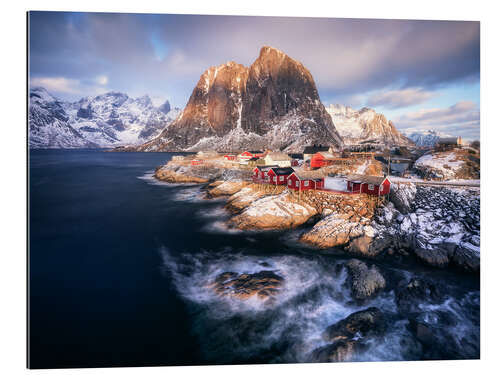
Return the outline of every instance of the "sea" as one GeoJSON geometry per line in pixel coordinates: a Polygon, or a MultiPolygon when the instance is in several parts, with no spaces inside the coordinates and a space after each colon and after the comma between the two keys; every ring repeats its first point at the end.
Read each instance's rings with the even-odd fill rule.
{"type": "Polygon", "coordinates": [[[354,302],[350,295],[344,263],[349,259],[345,254],[307,247],[297,240],[311,223],[294,230],[263,232],[245,232],[226,227],[230,216],[224,207],[226,198],[206,199],[205,186],[193,184],[170,184],[153,179],[154,169],[170,160],[174,153],[122,153],[80,150],[33,150],[29,151],[28,182],[28,367],[33,368],[115,367],[313,362],[312,351],[327,344],[322,335],[326,328],[354,312],[374,306],[383,311],[387,321],[387,333],[355,359],[361,361],[391,361],[429,359],[466,359],[479,358],[480,297],[478,276],[451,269],[439,270],[422,265],[415,261],[365,260],[369,265],[377,264],[386,279],[388,287],[376,297],[362,303],[354,302]],[[245,301],[216,295],[209,286],[221,272],[255,273],[262,270],[270,270],[285,278],[284,288],[272,303],[251,298],[245,301]],[[416,276],[436,284],[443,297],[439,303],[432,301],[417,304],[412,316],[399,314],[395,300],[397,286],[416,276]],[[418,319],[433,328],[432,342],[421,343],[409,327],[409,319],[418,319]]]}

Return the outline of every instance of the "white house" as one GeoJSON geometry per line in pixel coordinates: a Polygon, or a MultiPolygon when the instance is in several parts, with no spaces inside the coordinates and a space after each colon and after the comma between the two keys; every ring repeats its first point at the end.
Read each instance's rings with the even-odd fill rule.
{"type": "Polygon", "coordinates": [[[281,152],[272,152],[267,154],[264,158],[264,160],[266,165],[277,165],[280,167],[290,167],[292,159],[286,154],[281,152]]]}

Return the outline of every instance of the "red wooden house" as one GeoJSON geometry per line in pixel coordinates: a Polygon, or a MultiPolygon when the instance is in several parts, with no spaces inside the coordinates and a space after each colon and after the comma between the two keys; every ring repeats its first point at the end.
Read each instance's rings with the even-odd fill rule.
{"type": "Polygon", "coordinates": [[[390,180],[386,177],[377,176],[355,175],[351,175],[347,177],[347,190],[351,192],[355,192],[364,193],[371,195],[381,196],[389,193],[391,184],[390,180]]]}
{"type": "Polygon", "coordinates": [[[254,151],[245,151],[238,155],[238,158],[246,160],[256,157],[260,158],[261,157],[265,154],[264,153],[263,151],[258,151],[252,150],[254,151]]]}
{"type": "Polygon", "coordinates": [[[294,172],[288,177],[287,184],[288,188],[294,190],[301,191],[308,190],[323,189],[324,180],[320,178],[315,178],[308,176],[302,174],[298,172],[294,172]]]}
{"type": "Polygon", "coordinates": [[[236,160],[236,155],[231,154],[227,154],[223,156],[224,159],[229,161],[233,161],[236,160]]]}
{"type": "Polygon", "coordinates": [[[334,160],[334,155],[328,152],[317,152],[311,157],[310,164],[311,168],[319,168],[333,164],[334,160]]]}
{"type": "Polygon", "coordinates": [[[274,167],[268,170],[267,174],[269,177],[269,183],[276,185],[286,185],[287,181],[287,178],[294,172],[293,168],[287,167],[278,168],[274,167]]]}
{"type": "Polygon", "coordinates": [[[270,165],[266,166],[256,166],[253,170],[253,172],[252,177],[255,182],[265,182],[269,181],[269,177],[266,173],[272,168],[278,168],[278,166],[276,165],[270,165]]]}

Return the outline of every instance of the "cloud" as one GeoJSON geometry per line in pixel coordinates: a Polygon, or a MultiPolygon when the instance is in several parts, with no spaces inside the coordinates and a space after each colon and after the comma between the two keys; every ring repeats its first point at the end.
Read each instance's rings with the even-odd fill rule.
{"type": "Polygon", "coordinates": [[[445,108],[436,108],[424,109],[417,111],[408,113],[392,119],[398,129],[403,130],[407,133],[412,131],[435,130],[454,135],[460,135],[466,138],[473,139],[478,139],[480,130],[480,113],[479,109],[475,103],[470,101],[460,101],[453,105],[445,108]]]}
{"type": "Polygon", "coordinates": [[[30,80],[32,86],[41,86],[52,92],[60,93],[75,94],[80,93],[79,85],[79,81],[74,79],[70,79],[62,77],[35,77],[30,80]]]}
{"type": "Polygon", "coordinates": [[[367,105],[374,107],[379,106],[391,109],[394,109],[406,107],[422,103],[436,95],[431,92],[426,91],[421,88],[408,88],[399,90],[385,91],[378,92],[370,96],[367,100],[367,105]]]}
{"type": "Polygon", "coordinates": [[[72,98],[80,98],[87,95],[96,95],[104,93],[110,90],[106,86],[108,80],[106,76],[99,76],[89,81],[83,80],[72,79],[65,77],[30,77],[30,86],[40,86],[57,95],[61,95],[72,98]]]}

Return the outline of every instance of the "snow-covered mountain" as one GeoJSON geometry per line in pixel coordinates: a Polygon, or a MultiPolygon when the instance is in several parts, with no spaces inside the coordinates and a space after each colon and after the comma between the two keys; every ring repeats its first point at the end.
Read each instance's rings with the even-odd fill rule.
{"type": "Polygon", "coordinates": [[[212,150],[227,151],[248,148],[268,148],[290,152],[298,152],[303,150],[304,146],[312,144],[324,144],[338,147],[342,145],[342,140],[320,100],[313,77],[303,65],[275,48],[264,46],[260,51],[259,56],[250,67],[231,62],[207,69],[200,77],[182,114],[156,138],[138,147],[138,151],[187,151],[212,150]]]}
{"type": "Polygon", "coordinates": [[[126,94],[115,92],[111,92],[93,97],[87,97],[75,102],[65,102],[57,99],[42,87],[32,87],[30,91],[29,114],[29,148],[67,148],[90,147],[106,147],[122,145],[133,145],[140,144],[156,136],[171,122],[176,118],[181,111],[177,108],[171,109],[168,101],[159,107],[155,107],[149,97],[131,98],[126,94]]]}
{"type": "Polygon", "coordinates": [[[425,131],[413,132],[407,136],[418,146],[423,147],[433,147],[441,137],[450,137],[452,136],[437,131],[431,130],[427,130],[425,131]]]}
{"type": "Polygon", "coordinates": [[[339,104],[331,104],[325,108],[331,117],[336,129],[342,137],[345,144],[356,144],[368,142],[377,143],[387,145],[412,145],[411,141],[397,130],[392,122],[387,120],[385,116],[376,112],[372,109],[368,108],[363,108],[359,111],[355,110],[350,107],[339,104]]]}

